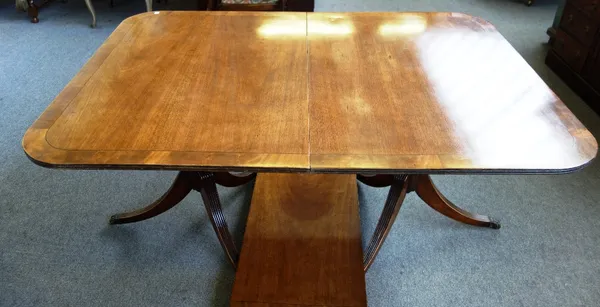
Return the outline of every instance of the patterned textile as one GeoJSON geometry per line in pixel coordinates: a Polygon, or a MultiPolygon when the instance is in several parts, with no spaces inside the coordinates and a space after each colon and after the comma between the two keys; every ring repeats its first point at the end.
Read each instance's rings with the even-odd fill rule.
{"type": "Polygon", "coordinates": [[[28,9],[28,5],[26,1],[27,0],[16,0],[16,9],[18,10],[27,11],[28,9]]]}
{"type": "Polygon", "coordinates": [[[278,3],[279,0],[221,0],[221,3],[224,4],[274,4],[278,3]]]}

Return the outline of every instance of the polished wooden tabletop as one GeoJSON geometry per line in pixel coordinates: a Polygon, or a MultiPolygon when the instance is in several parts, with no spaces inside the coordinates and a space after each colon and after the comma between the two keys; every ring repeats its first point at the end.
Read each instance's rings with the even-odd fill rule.
{"type": "Polygon", "coordinates": [[[357,14],[308,14],[308,34],[310,58],[309,84],[311,169],[423,170],[497,170],[572,169],[587,163],[596,155],[597,147],[595,139],[546,85],[525,61],[491,24],[482,19],[458,13],[361,13],[357,14]],[[320,33],[319,24],[340,30],[334,35],[320,33]]]}
{"type": "Polygon", "coordinates": [[[197,168],[248,168],[307,169],[309,164],[306,42],[302,40],[285,41],[263,40],[256,29],[270,20],[283,18],[297,20],[301,27],[306,28],[306,13],[264,14],[257,13],[151,12],[127,18],[114,32],[26,134],[24,141],[25,150],[33,160],[52,166],[115,167],[192,169],[197,168]]]}
{"type": "Polygon", "coordinates": [[[583,167],[596,156],[597,141],[491,24],[479,18],[457,13],[268,13],[246,12],[152,12],[131,17],[123,22],[27,132],[23,141],[24,150],[32,160],[46,166],[79,168],[121,168],[286,171],[385,173],[506,172],[524,173],[572,171],[583,167]]]}

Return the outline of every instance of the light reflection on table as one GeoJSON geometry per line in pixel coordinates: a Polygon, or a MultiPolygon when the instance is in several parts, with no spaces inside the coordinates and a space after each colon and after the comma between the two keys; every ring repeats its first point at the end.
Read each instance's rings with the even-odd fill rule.
{"type": "Polygon", "coordinates": [[[577,156],[577,148],[571,135],[553,109],[558,99],[537,75],[506,41],[501,35],[495,32],[476,31],[460,28],[433,28],[427,30],[415,40],[421,64],[426,74],[436,98],[453,124],[456,136],[462,140],[462,151],[471,158],[476,165],[493,165],[510,169],[512,161],[524,162],[532,168],[543,168],[549,165],[562,165],[569,162],[568,157],[577,156]]]}
{"type": "Polygon", "coordinates": [[[314,35],[333,36],[345,36],[353,33],[354,29],[352,23],[346,21],[341,18],[332,18],[327,21],[311,21],[307,23],[307,21],[303,19],[296,19],[280,18],[267,21],[260,26],[257,30],[259,36],[267,38],[286,38],[307,37],[307,32],[314,35]]]}

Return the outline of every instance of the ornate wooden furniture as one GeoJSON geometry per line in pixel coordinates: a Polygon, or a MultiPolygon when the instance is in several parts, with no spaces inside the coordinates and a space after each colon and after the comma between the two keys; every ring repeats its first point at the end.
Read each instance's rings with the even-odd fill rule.
{"type": "MultiPolygon", "coordinates": [[[[42,1],[37,3],[33,0],[17,0],[16,4],[17,8],[17,9],[21,9],[26,10],[29,17],[32,23],[38,23],[39,21],[39,9],[53,1],[51,0],[44,0],[42,1]]],[[[90,0],[85,0],[88,1],[90,0]]]]}
{"type": "Polygon", "coordinates": [[[230,10],[237,11],[244,10],[267,11],[271,11],[276,10],[280,11],[284,10],[286,0],[211,0],[212,4],[210,9],[215,10],[230,10]]]}
{"type": "Polygon", "coordinates": [[[314,11],[314,0],[208,0],[208,10],[218,10],[241,11],[295,11],[310,12],[314,11]]]}
{"type": "MultiPolygon", "coordinates": [[[[33,0],[21,0],[23,1],[27,11],[32,23],[39,23],[39,9],[47,4],[53,0],[43,0],[40,4],[36,4],[33,0]]],[[[94,28],[96,25],[96,15],[92,0],[84,0],[85,3],[92,17],[91,27],[94,28]]],[[[145,0],[147,11],[148,12],[152,11],[152,0],[145,0]]],[[[113,1],[111,0],[110,3],[111,7],[113,5],[113,1]]],[[[18,1],[17,3],[17,7],[21,7],[18,1]]]]}
{"type": "Polygon", "coordinates": [[[546,58],[546,64],[556,73],[598,113],[600,112],[600,0],[567,0],[558,28],[554,28],[555,35],[551,41],[552,47],[546,58]]]}
{"type": "MultiPolygon", "coordinates": [[[[432,184],[429,174],[531,174],[564,173],[579,170],[596,157],[597,141],[491,24],[481,19],[458,13],[284,13],[234,12],[155,12],[136,15],[123,22],[24,135],[23,148],[30,159],[41,166],[78,169],[180,170],[180,174],[164,197],[146,208],[113,216],[110,223],[117,224],[144,220],[170,209],[193,190],[200,192],[219,241],[232,265],[238,264],[238,251],[228,232],[215,185],[236,186],[252,180],[255,173],[312,173],[280,175],[259,174],[238,270],[238,280],[261,280],[253,274],[289,274],[303,277],[294,282],[333,281],[299,271],[302,264],[291,261],[273,262],[273,267],[265,267],[256,249],[264,249],[270,255],[289,249],[307,252],[301,258],[331,264],[352,281],[352,289],[364,288],[356,267],[367,270],[387,236],[406,194],[413,191],[429,206],[452,219],[476,226],[499,228],[499,223],[487,217],[467,212],[450,203],[432,184]],[[355,175],[360,181],[372,186],[392,186],[374,234],[361,262],[357,245],[357,212],[355,175]],[[308,253],[318,247],[324,254],[308,253]]],[[[362,302],[361,294],[351,298],[342,291],[326,290],[322,297],[303,296],[303,304],[346,301],[362,302]]],[[[236,285],[233,306],[252,306],[247,297],[265,298],[260,289],[236,285]]],[[[299,297],[284,299],[272,293],[275,304],[297,304],[299,297]]],[[[286,291],[284,283],[275,286],[286,291]]]]}

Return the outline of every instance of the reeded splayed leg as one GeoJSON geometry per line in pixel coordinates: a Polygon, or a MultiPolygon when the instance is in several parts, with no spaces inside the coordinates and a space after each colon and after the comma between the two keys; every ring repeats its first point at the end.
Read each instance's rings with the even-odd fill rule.
{"type": "Polygon", "coordinates": [[[439,191],[433,183],[429,175],[413,175],[414,189],[417,194],[425,203],[438,212],[454,220],[467,224],[483,227],[487,227],[496,229],[500,229],[500,224],[486,216],[471,213],[456,206],[440,193],[439,191]]]}
{"type": "Polygon", "coordinates": [[[383,209],[375,231],[364,253],[363,263],[365,272],[369,269],[385,240],[398,214],[403,201],[407,193],[415,191],[420,198],[428,205],[440,213],[450,218],[460,222],[476,226],[500,229],[500,224],[486,216],[470,213],[454,205],[439,192],[431,180],[430,175],[380,175],[368,176],[358,174],[357,179],[367,185],[374,187],[382,187],[391,186],[383,209]]]}
{"type": "Polygon", "coordinates": [[[212,173],[198,173],[200,180],[196,188],[201,194],[207,214],[220,243],[233,267],[236,268],[239,255],[237,248],[230,233],[224,216],[216,187],[215,175],[212,173]]]}
{"type": "MultiPolygon", "coordinates": [[[[399,212],[400,208],[409,189],[409,181],[407,175],[395,175],[388,178],[385,178],[391,185],[385,204],[375,230],[367,247],[363,254],[363,267],[365,272],[367,271],[375,259],[389,232],[399,212]]],[[[368,180],[364,181],[365,178],[358,175],[359,180],[373,184],[377,184],[376,186],[382,187],[387,185],[380,180],[368,182],[368,180]]],[[[369,178],[375,180],[376,178],[369,178]]]]}
{"type": "Polygon", "coordinates": [[[200,172],[182,172],[178,174],[171,187],[162,197],[150,205],[140,209],[125,213],[118,214],[111,216],[109,224],[122,224],[142,221],[156,216],[172,208],[180,202],[193,190],[200,192],[202,196],[207,213],[217,237],[229,260],[235,268],[238,257],[238,252],[234,243],[223,214],[216,186],[218,184],[229,187],[233,187],[245,184],[257,177],[255,173],[239,174],[222,173],[200,172]]]}

